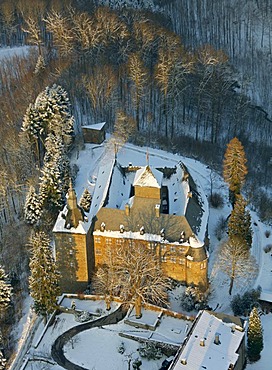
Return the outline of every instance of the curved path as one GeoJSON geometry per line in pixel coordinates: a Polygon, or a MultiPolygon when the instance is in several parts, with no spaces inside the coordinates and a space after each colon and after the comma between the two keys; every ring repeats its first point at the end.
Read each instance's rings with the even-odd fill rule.
{"type": "Polygon", "coordinates": [[[110,314],[106,316],[101,317],[96,320],[79,325],[72,328],[67,331],[60,336],[55,341],[52,346],[51,353],[52,357],[57,364],[68,370],[88,370],[88,369],[72,363],[65,356],[63,350],[64,345],[73,337],[79,333],[86,330],[96,327],[100,327],[106,325],[115,324],[120,321],[126,316],[127,310],[122,304],[117,310],[110,314]]]}

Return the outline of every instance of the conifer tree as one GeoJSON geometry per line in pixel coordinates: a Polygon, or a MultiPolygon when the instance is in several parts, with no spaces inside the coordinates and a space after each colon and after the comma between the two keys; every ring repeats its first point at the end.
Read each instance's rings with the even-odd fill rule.
{"type": "Polygon", "coordinates": [[[53,312],[57,305],[57,297],[60,292],[58,283],[59,279],[59,274],[57,270],[50,245],[50,240],[44,232],[38,232],[32,237],[30,241],[32,256],[29,264],[31,273],[29,280],[30,293],[34,301],[34,308],[37,314],[42,315],[46,321],[46,319],[48,314],[53,312]]]}
{"type": "Polygon", "coordinates": [[[89,212],[91,204],[92,198],[92,197],[88,189],[86,187],[80,199],[79,203],[80,207],[82,207],[85,212],[89,212]]]}
{"type": "Polygon", "coordinates": [[[42,123],[44,130],[47,134],[52,133],[59,137],[61,137],[63,142],[68,143],[68,145],[71,140],[71,136],[73,132],[73,124],[74,120],[70,112],[70,103],[67,92],[59,85],[54,84],[52,87],[47,87],[44,91],[39,94],[35,102],[35,106],[39,113],[39,117],[42,123]]]}
{"type": "Polygon", "coordinates": [[[65,152],[65,147],[60,137],[57,137],[53,134],[49,134],[46,140],[45,147],[46,145],[46,153],[44,159],[44,165],[41,171],[42,175],[40,179],[40,195],[42,199],[44,205],[47,209],[58,210],[64,204],[65,195],[67,191],[69,186],[70,174],[70,163],[68,158],[65,152]]]}
{"type": "Polygon", "coordinates": [[[36,193],[34,187],[31,185],[29,188],[28,194],[27,194],[25,203],[24,208],[24,217],[27,223],[31,225],[33,225],[37,223],[41,217],[42,210],[41,209],[41,203],[40,198],[36,193]]]}
{"type": "Polygon", "coordinates": [[[4,269],[0,266],[0,311],[2,311],[6,309],[10,303],[11,299],[12,289],[10,283],[8,282],[8,278],[6,274],[4,269]]]}
{"type": "Polygon", "coordinates": [[[230,216],[228,224],[228,235],[231,240],[237,240],[244,245],[246,249],[250,248],[252,244],[252,237],[251,218],[250,214],[248,210],[246,210],[246,202],[242,196],[243,195],[237,195],[235,204],[230,216]]]}
{"type": "Polygon", "coordinates": [[[226,183],[228,184],[230,192],[230,199],[233,206],[235,201],[235,196],[241,192],[241,189],[245,181],[245,178],[248,171],[246,164],[247,160],[245,154],[244,149],[240,141],[236,137],[231,140],[227,146],[227,149],[225,153],[223,167],[223,176],[226,183]]]}
{"type": "Polygon", "coordinates": [[[263,330],[260,318],[256,307],[254,307],[250,313],[248,330],[247,333],[247,351],[249,360],[253,362],[258,360],[260,358],[260,354],[263,348],[263,330]]]}
{"type": "Polygon", "coordinates": [[[6,362],[7,362],[5,358],[4,357],[3,353],[0,349],[0,370],[2,370],[6,369],[6,362]]]}

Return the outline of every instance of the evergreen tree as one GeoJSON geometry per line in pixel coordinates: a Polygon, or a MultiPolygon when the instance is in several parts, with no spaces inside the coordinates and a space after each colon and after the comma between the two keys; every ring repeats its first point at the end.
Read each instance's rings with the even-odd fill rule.
{"type": "Polygon", "coordinates": [[[85,212],[89,212],[91,204],[92,198],[92,197],[88,189],[86,187],[80,199],[79,203],[80,207],[82,207],[85,212]]]}
{"type": "Polygon", "coordinates": [[[263,347],[263,330],[260,318],[256,307],[254,307],[250,313],[248,330],[247,333],[247,349],[248,357],[250,361],[255,361],[259,360],[261,351],[262,351],[263,347]]]}
{"type": "Polygon", "coordinates": [[[40,195],[43,201],[43,205],[48,209],[57,210],[64,204],[65,196],[69,186],[70,175],[70,163],[68,158],[65,152],[65,147],[60,137],[56,137],[54,134],[49,134],[46,140],[45,147],[46,145],[46,153],[44,159],[44,165],[41,171],[42,175],[40,179],[40,195]]]}
{"type": "Polygon", "coordinates": [[[35,106],[39,113],[39,116],[43,126],[46,133],[53,133],[57,136],[62,138],[63,142],[69,144],[71,140],[71,136],[73,132],[73,124],[74,120],[70,112],[70,103],[67,92],[60,86],[55,84],[51,87],[47,87],[43,92],[39,94],[35,102],[35,106]]]}
{"type": "Polygon", "coordinates": [[[0,370],[2,370],[6,369],[6,362],[7,362],[5,358],[4,357],[3,353],[0,349],[0,370]]]}
{"type": "Polygon", "coordinates": [[[251,218],[250,214],[248,210],[246,210],[246,202],[242,196],[243,195],[237,195],[235,204],[230,216],[228,224],[228,235],[231,240],[239,240],[240,243],[244,244],[245,248],[249,249],[252,244],[252,237],[251,218]]]}
{"type": "Polygon", "coordinates": [[[223,175],[224,179],[229,186],[230,194],[230,198],[233,205],[235,201],[235,196],[241,192],[242,185],[244,184],[246,174],[248,172],[246,164],[247,160],[245,154],[244,149],[240,141],[236,137],[231,140],[227,146],[227,149],[225,153],[223,167],[223,175]]]}
{"type": "Polygon", "coordinates": [[[36,193],[34,187],[31,185],[29,188],[28,194],[27,194],[25,203],[24,208],[24,217],[27,223],[31,225],[33,225],[37,223],[41,217],[42,210],[41,209],[41,203],[40,198],[36,193]]]}
{"type": "Polygon", "coordinates": [[[6,309],[10,303],[11,299],[12,289],[10,284],[8,281],[7,274],[6,276],[5,271],[0,265],[0,311],[2,311],[6,309]]]}
{"type": "Polygon", "coordinates": [[[30,104],[26,111],[26,112],[23,118],[22,129],[28,136],[32,145],[35,146],[34,152],[38,161],[41,162],[43,142],[44,140],[44,128],[40,119],[38,109],[32,104],[30,104]]]}
{"type": "Polygon", "coordinates": [[[29,264],[31,273],[29,280],[30,293],[34,301],[34,308],[37,314],[42,315],[46,319],[48,314],[53,312],[57,305],[57,297],[60,292],[58,283],[59,279],[59,274],[57,271],[55,262],[50,245],[50,240],[44,232],[38,232],[32,237],[30,241],[32,256],[29,264]]]}

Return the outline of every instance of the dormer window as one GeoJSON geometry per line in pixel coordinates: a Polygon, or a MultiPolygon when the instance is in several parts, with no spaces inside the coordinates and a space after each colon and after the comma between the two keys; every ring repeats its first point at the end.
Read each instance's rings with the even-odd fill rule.
{"type": "Polygon", "coordinates": [[[164,240],[165,236],[165,230],[163,227],[160,232],[161,239],[162,237],[164,240]]]}
{"type": "Polygon", "coordinates": [[[102,222],[100,227],[100,231],[104,232],[105,231],[105,227],[107,225],[103,222],[102,222]]]}
{"type": "Polygon", "coordinates": [[[143,235],[145,233],[145,229],[143,225],[140,229],[140,235],[143,235]]]}
{"type": "Polygon", "coordinates": [[[120,225],[120,233],[123,233],[124,231],[124,225],[120,225]]]}

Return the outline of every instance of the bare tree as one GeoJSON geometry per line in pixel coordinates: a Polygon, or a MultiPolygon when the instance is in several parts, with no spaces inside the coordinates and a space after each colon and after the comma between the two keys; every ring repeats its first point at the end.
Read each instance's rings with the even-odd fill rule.
{"type": "Polygon", "coordinates": [[[142,61],[139,53],[134,53],[129,56],[128,65],[129,78],[131,79],[134,85],[133,98],[136,108],[136,117],[137,129],[139,132],[140,126],[140,101],[144,94],[144,89],[147,84],[147,71],[142,61]]]}
{"type": "Polygon", "coordinates": [[[243,283],[247,280],[256,276],[257,272],[257,268],[256,261],[244,247],[244,244],[237,240],[233,239],[227,241],[222,244],[219,250],[218,255],[218,268],[229,277],[230,281],[229,290],[229,294],[231,295],[234,283],[242,282],[243,283]]]}
{"type": "Polygon", "coordinates": [[[96,280],[101,281],[101,286],[106,286],[108,281],[109,286],[103,290],[109,292],[113,289],[118,288],[120,296],[124,302],[135,304],[135,311],[137,319],[141,317],[141,310],[142,304],[148,302],[167,305],[167,291],[170,287],[169,280],[163,275],[158,258],[155,253],[147,249],[147,246],[135,240],[125,240],[121,246],[116,246],[111,249],[110,258],[107,262],[109,275],[101,274],[96,274],[96,280]]]}

